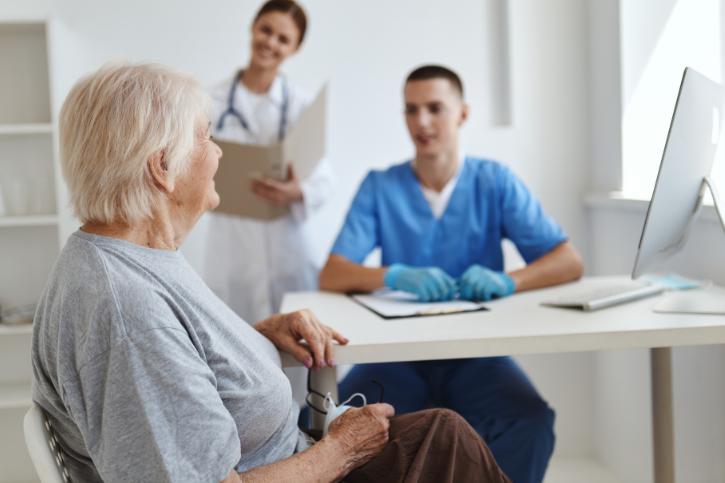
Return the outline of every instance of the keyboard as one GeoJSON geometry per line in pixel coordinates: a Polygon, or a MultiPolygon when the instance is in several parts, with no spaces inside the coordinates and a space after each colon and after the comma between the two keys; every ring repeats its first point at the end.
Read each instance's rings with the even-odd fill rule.
{"type": "Polygon", "coordinates": [[[586,311],[592,311],[619,304],[634,301],[643,298],[660,294],[664,291],[664,287],[656,284],[650,285],[637,285],[629,284],[604,287],[593,289],[552,300],[541,302],[541,305],[555,307],[577,308],[586,311]]]}

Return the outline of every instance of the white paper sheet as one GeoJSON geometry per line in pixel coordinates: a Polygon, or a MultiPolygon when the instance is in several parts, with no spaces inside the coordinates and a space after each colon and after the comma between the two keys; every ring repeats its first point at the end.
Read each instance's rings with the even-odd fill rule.
{"type": "Polygon", "coordinates": [[[417,296],[406,292],[398,291],[383,290],[367,294],[356,294],[351,297],[364,306],[381,316],[386,318],[409,317],[431,315],[438,315],[483,310],[487,310],[483,304],[464,300],[458,300],[438,302],[419,302],[417,296]]]}

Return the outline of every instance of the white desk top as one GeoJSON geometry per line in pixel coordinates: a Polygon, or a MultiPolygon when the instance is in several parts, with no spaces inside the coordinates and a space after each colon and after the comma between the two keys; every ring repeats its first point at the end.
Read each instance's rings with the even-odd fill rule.
{"type": "MultiPolygon", "coordinates": [[[[285,294],[281,311],[288,312],[307,308],[312,310],[323,323],[336,329],[351,341],[347,346],[335,346],[335,362],[341,364],[425,360],[525,354],[555,353],[714,344],[725,344],[725,316],[654,313],[652,309],[667,294],[593,312],[539,306],[540,301],[556,298],[578,290],[626,281],[628,277],[592,277],[570,284],[525,292],[488,303],[490,311],[425,317],[385,320],[371,312],[343,294],[324,292],[298,292],[285,294]]],[[[283,360],[285,366],[300,365],[285,353],[283,360]]]]}

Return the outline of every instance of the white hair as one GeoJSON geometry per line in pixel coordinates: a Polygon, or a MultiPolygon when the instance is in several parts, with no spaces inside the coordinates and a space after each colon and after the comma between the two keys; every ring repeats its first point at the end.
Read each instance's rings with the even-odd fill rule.
{"type": "Polygon", "coordinates": [[[150,62],[135,63],[122,59],[113,59],[98,70],[80,79],[71,90],[62,107],[59,120],[61,169],[68,187],[69,199],[75,215],[80,221],[107,224],[118,222],[133,224],[151,217],[165,193],[155,184],[149,168],[149,157],[161,153],[172,180],[188,172],[190,157],[198,132],[210,118],[211,105],[208,96],[194,77],[162,64],[150,62]]]}

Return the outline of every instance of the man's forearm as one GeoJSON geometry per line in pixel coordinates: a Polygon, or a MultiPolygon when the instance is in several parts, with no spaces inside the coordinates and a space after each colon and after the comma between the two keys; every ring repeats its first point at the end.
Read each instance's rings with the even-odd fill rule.
{"type": "Polygon", "coordinates": [[[369,292],[385,287],[383,279],[387,268],[368,268],[353,262],[340,255],[331,254],[319,277],[319,286],[321,290],[347,293],[356,291],[363,292],[369,292]]]}
{"type": "Polygon", "coordinates": [[[581,278],[584,269],[584,265],[581,257],[573,245],[568,241],[562,243],[543,256],[521,269],[507,274],[515,281],[517,292],[569,282],[581,278]]]}
{"type": "Polygon", "coordinates": [[[286,483],[331,483],[337,481],[354,468],[349,468],[347,459],[333,442],[323,439],[309,449],[285,459],[238,474],[232,469],[229,475],[222,483],[261,483],[265,482],[286,483]]]}

